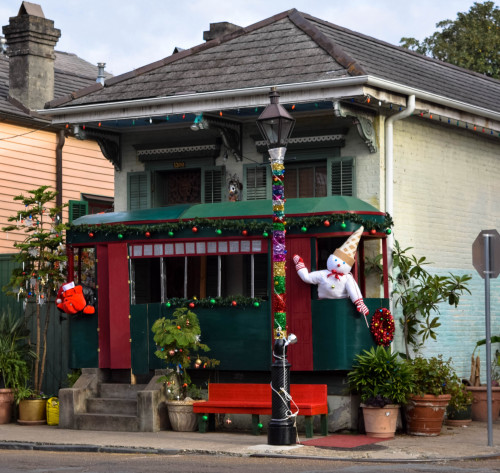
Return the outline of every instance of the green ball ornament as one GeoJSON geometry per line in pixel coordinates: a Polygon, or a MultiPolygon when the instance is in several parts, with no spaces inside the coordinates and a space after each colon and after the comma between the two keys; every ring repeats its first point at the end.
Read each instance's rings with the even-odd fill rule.
{"type": "Polygon", "coordinates": [[[166,304],[166,307],[170,307],[169,308],[171,307],[171,303],[170,302],[166,302],[165,306],[166,304]]]}
{"type": "Polygon", "coordinates": [[[347,225],[346,224],[345,222],[342,222],[340,226],[341,226],[341,228],[345,229],[347,225]]]}
{"type": "Polygon", "coordinates": [[[222,230],[220,229],[216,229],[216,234],[221,235],[222,234],[222,230]]]}
{"type": "Polygon", "coordinates": [[[258,423],[258,425],[257,425],[259,429],[262,429],[263,428],[263,424],[262,423],[258,423]]]}
{"type": "Polygon", "coordinates": [[[302,228],[301,226],[301,232],[303,233],[307,232],[307,227],[303,226],[302,228]]]}
{"type": "Polygon", "coordinates": [[[207,421],[208,420],[208,416],[206,415],[204,415],[203,418],[204,421],[207,421]]]}
{"type": "Polygon", "coordinates": [[[174,235],[175,234],[171,231],[169,231],[168,234],[169,237],[173,237],[174,235]]]}
{"type": "Polygon", "coordinates": [[[269,236],[268,232],[264,231],[262,235],[263,235],[263,237],[267,238],[269,236]]]}
{"type": "Polygon", "coordinates": [[[389,227],[387,230],[386,228],[386,234],[388,234],[388,235],[392,233],[392,231],[389,227]]]}
{"type": "Polygon", "coordinates": [[[210,303],[213,304],[215,304],[216,300],[215,302],[215,299],[211,298],[213,299],[210,299],[210,303]]]}
{"type": "Polygon", "coordinates": [[[123,234],[119,233],[121,234],[118,234],[118,239],[122,239],[123,238],[123,234]]]}
{"type": "Polygon", "coordinates": [[[254,307],[259,307],[260,305],[261,304],[257,301],[256,301],[253,303],[254,307]]]}

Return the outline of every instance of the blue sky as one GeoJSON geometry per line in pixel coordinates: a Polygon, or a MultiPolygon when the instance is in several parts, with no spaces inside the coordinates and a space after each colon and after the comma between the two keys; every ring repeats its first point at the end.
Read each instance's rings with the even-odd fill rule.
{"type": "MultiPolygon", "coordinates": [[[[107,71],[115,75],[126,72],[170,55],[175,47],[189,48],[203,42],[203,32],[209,29],[210,23],[226,21],[242,26],[247,26],[278,13],[293,8],[355,31],[398,45],[401,37],[412,36],[421,39],[433,33],[437,22],[446,19],[455,20],[458,12],[467,12],[473,4],[474,0],[349,0],[301,0],[283,1],[256,0],[250,1],[228,0],[67,0],[30,0],[41,5],[46,18],[54,20],[55,27],[61,29],[62,35],[55,49],[62,51],[71,52],[93,63],[105,62],[107,71]]],[[[9,17],[17,15],[22,0],[2,0],[0,4],[0,18],[2,26],[8,24],[9,17]]]]}

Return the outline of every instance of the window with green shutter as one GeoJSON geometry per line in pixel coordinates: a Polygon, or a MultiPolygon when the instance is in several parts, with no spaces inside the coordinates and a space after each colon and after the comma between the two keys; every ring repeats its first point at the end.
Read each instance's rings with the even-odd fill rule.
{"type": "Polygon", "coordinates": [[[149,173],[143,172],[136,173],[128,173],[128,210],[136,210],[149,208],[149,195],[150,191],[149,178],[149,173]]]}
{"type": "Polygon", "coordinates": [[[69,203],[69,224],[78,218],[88,214],[88,202],[86,201],[78,201],[70,200],[69,203]]]}
{"type": "Polygon", "coordinates": [[[224,168],[220,167],[216,167],[214,168],[205,168],[203,171],[203,190],[204,188],[203,197],[203,203],[211,203],[222,202],[223,194],[224,168]]]}
{"type": "Polygon", "coordinates": [[[355,196],[354,188],[355,190],[354,181],[354,158],[334,158],[329,161],[329,178],[331,195],[355,196]]]}
{"type": "Polygon", "coordinates": [[[269,166],[263,165],[247,165],[244,169],[244,180],[245,184],[244,189],[244,195],[246,196],[246,200],[263,200],[267,198],[269,190],[268,189],[268,172],[269,166]]]}

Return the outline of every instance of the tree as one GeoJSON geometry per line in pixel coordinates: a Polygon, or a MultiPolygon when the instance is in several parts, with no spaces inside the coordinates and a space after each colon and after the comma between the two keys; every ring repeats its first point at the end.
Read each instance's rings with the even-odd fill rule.
{"type": "Polygon", "coordinates": [[[420,41],[411,37],[403,37],[400,41],[401,46],[416,52],[498,79],[500,75],[500,9],[496,7],[493,1],[487,1],[483,3],[475,2],[467,13],[458,13],[456,21],[444,20],[437,23],[436,27],[442,29],[420,41]]]}
{"type": "Polygon", "coordinates": [[[66,227],[61,221],[60,215],[62,209],[53,205],[57,192],[48,190],[50,186],[42,186],[35,190],[28,191],[29,196],[19,195],[14,197],[14,201],[21,201],[25,207],[7,220],[13,224],[2,229],[6,232],[17,231],[24,231],[25,237],[23,241],[13,244],[19,251],[14,258],[20,265],[13,270],[9,283],[4,289],[9,294],[24,300],[25,305],[28,301],[34,301],[36,308],[36,333],[34,375],[33,389],[40,393],[44,376],[47,350],[47,337],[50,311],[49,306],[59,287],[65,280],[65,262],[67,258],[64,251],[63,240],[63,233],[66,227]],[[46,308],[42,314],[42,307],[46,308]]]}

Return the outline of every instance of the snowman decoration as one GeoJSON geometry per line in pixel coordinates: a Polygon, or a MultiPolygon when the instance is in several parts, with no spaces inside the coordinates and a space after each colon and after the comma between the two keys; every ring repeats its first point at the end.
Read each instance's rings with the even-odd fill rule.
{"type": "Polygon", "coordinates": [[[355,261],[355,255],[359,241],[365,227],[361,226],[357,231],[353,233],[343,245],[335,250],[328,258],[327,263],[327,269],[310,272],[305,266],[303,260],[299,255],[295,255],[293,259],[297,273],[304,282],[318,286],[318,299],[337,299],[349,297],[356,307],[357,311],[365,316],[365,322],[369,311],[363,300],[359,287],[351,272],[352,267],[355,261]]]}

